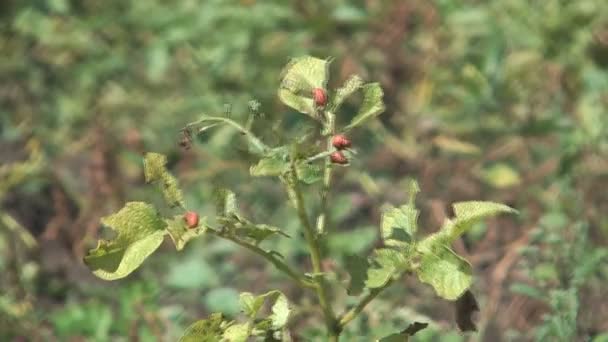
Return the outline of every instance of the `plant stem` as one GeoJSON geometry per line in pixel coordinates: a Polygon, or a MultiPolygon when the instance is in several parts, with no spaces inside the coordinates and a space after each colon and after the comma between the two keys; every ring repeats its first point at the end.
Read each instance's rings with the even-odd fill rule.
{"type": "Polygon", "coordinates": [[[308,245],[311,257],[311,261],[313,269],[313,278],[316,283],[316,291],[318,299],[324,315],[330,341],[338,341],[339,330],[338,329],[336,317],[328,297],[326,289],[326,284],[322,274],[321,259],[321,251],[312,225],[311,224],[306,211],[303,195],[299,185],[299,181],[297,171],[293,162],[291,164],[291,181],[287,185],[293,189],[295,206],[300,220],[304,228],[304,235],[308,245]]]}
{"type": "Polygon", "coordinates": [[[236,122],[230,119],[224,117],[208,116],[204,116],[200,120],[190,123],[186,126],[187,128],[201,124],[205,122],[222,122],[227,124],[233,127],[248,138],[252,145],[261,152],[263,153],[267,152],[270,148],[266,145],[256,136],[249,130],[245,128],[236,122]]]}
{"type": "MultiPolygon", "coordinates": [[[[320,193],[321,201],[320,205],[321,207],[321,212],[317,219],[317,234],[323,234],[327,226],[328,216],[329,216],[328,199],[331,183],[333,166],[330,160],[328,158],[325,162],[323,182],[323,186],[320,193]]],[[[331,151],[332,147],[331,137],[329,137],[327,141],[327,151],[331,151]]]]}
{"type": "Polygon", "coordinates": [[[378,296],[381,292],[392,284],[392,281],[388,281],[383,287],[372,289],[368,294],[361,298],[358,304],[354,307],[340,316],[338,324],[341,329],[342,329],[358,315],[370,302],[378,296]]]}
{"type": "Polygon", "coordinates": [[[217,236],[231,241],[263,257],[269,261],[278,269],[297,282],[301,287],[316,289],[318,284],[312,282],[301,275],[283,261],[277,258],[276,255],[257,246],[229,235],[223,233],[214,229],[208,228],[208,231],[217,236]]]}

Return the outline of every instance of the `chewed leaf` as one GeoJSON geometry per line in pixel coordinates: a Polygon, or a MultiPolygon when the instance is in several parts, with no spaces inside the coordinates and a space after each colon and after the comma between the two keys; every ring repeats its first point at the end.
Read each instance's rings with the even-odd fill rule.
{"type": "Polygon", "coordinates": [[[167,230],[177,250],[181,251],[188,242],[193,239],[205,233],[206,227],[203,217],[198,227],[193,229],[189,229],[184,221],[183,216],[178,215],[171,219],[170,220],[166,219],[165,221],[167,225],[167,230]]]}
{"type": "Polygon", "coordinates": [[[467,261],[456,254],[447,245],[436,245],[427,250],[423,250],[421,256],[420,265],[416,270],[419,280],[424,283],[431,285],[439,296],[448,300],[456,300],[471,286],[472,280],[472,269],[470,265],[467,261]]]}
{"type": "Polygon", "coordinates": [[[186,330],[178,342],[213,342],[221,340],[224,330],[222,327],[224,321],[221,313],[215,313],[205,320],[200,320],[190,325],[186,330]]]}
{"type": "Polygon", "coordinates": [[[144,171],[145,181],[148,183],[158,183],[164,198],[168,205],[172,207],[177,206],[185,207],[185,203],[183,198],[183,194],[179,186],[176,178],[166,169],[167,159],[165,155],[148,152],[144,158],[144,171]]]}
{"type": "Polygon", "coordinates": [[[350,124],[345,127],[345,130],[349,130],[357,126],[359,126],[368,120],[380,114],[386,109],[383,100],[383,91],[379,84],[380,83],[371,83],[363,86],[364,98],[361,106],[357,115],[352,119],[350,124]]]}
{"type": "Polygon", "coordinates": [[[351,75],[346,81],[342,87],[338,89],[334,97],[332,105],[332,112],[336,112],[345,100],[351,95],[355,92],[360,89],[363,84],[363,80],[357,75],[351,75]]]}
{"type": "Polygon", "coordinates": [[[106,280],[113,280],[123,278],[132,272],[142,264],[144,260],[158,248],[162,242],[165,234],[165,223],[151,205],[141,202],[128,202],[118,213],[102,218],[102,223],[114,230],[117,234],[113,240],[107,241],[100,240],[96,249],[90,250],[84,258],[85,262],[95,275],[106,280]]]}
{"type": "Polygon", "coordinates": [[[313,88],[325,88],[329,74],[328,70],[329,62],[326,60],[316,58],[309,56],[297,58],[292,59],[282,72],[282,80],[278,95],[283,103],[298,111],[312,116],[316,116],[312,94],[313,88]]]}

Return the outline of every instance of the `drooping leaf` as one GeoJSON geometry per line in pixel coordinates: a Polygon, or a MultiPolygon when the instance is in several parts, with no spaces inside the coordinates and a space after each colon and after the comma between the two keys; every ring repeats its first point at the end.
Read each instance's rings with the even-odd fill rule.
{"type": "Polygon", "coordinates": [[[325,89],[328,77],[329,61],[308,56],[292,59],[282,72],[282,80],[278,95],[283,103],[299,112],[307,114],[316,117],[316,112],[312,97],[312,89],[319,88],[325,89]]]}
{"type": "Polygon", "coordinates": [[[390,207],[383,212],[381,224],[383,240],[387,246],[402,246],[412,243],[415,239],[415,235],[417,231],[417,226],[418,210],[408,204],[398,208],[390,207]]]}
{"type": "Polygon", "coordinates": [[[345,130],[349,130],[362,124],[368,120],[371,119],[380,114],[386,109],[383,100],[383,91],[379,83],[370,83],[363,86],[364,97],[363,102],[357,114],[345,128],[345,130]]]}
{"type": "Polygon", "coordinates": [[[166,224],[160,217],[154,207],[144,202],[129,202],[118,212],[109,216],[102,218],[102,224],[116,231],[116,237],[110,241],[100,240],[97,247],[89,252],[84,258],[85,262],[95,275],[106,280],[115,280],[125,277],[142,264],[144,260],[158,248],[164,239],[166,224]]]}
{"type": "Polygon", "coordinates": [[[503,204],[491,202],[475,201],[470,201],[466,202],[458,202],[453,205],[455,216],[454,220],[448,220],[442,229],[452,241],[470,229],[475,223],[484,218],[497,215],[503,213],[517,213],[517,211],[503,204]]]}
{"type": "Polygon", "coordinates": [[[409,337],[413,336],[419,331],[425,329],[428,325],[428,323],[415,322],[410,324],[407,328],[402,331],[398,333],[392,334],[381,339],[377,342],[405,342],[409,341],[409,337]]]}
{"type": "Polygon", "coordinates": [[[448,300],[455,300],[461,296],[470,286],[472,282],[472,269],[470,265],[467,261],[456,254],[446,245],[440,244],[431,246],[427,249],[424,244],[420,244],[425,247],[418,248],[421,253],[420,265],[416,270],[419,280],[424,283],[431,285],[439,296],[448,300]]]}
{"type": "Polygon", "coordinates": [[[223,333],[222,323],[224,322],[223,317],[221,313],[214,313],[207,319],[198,321],[189,326],[179,340],[179,342],[216,342],[221,340],[223,333]]]}
{"type": "Polygon", "coordinates": [[[166,169],[167,160],[165,156],[161,154],[148,152],[144,158],[144,171],[145,181],[148,183],[157,183],[167,204],[172,207],[177,206],[185,207],[185,203],[183,197],[183,193],[179,187],[177,179],[166,169]]]}
{"type": "Polygon", "coordinates": [[[359,255],[351,255],[346,258],[346,269],[350,275],[350,280],[348,285],[347,290],[348,295],[353,296],[360,295],[363,290],[365,286],[365,282],[369,265],[368,259],[359,255]]]}
{"type": "Polygon", "coordinates": [[[203,218],[200,219],[199,227],[193,229],[189,229],[186,225],[182,216],[177,214],[173,219],[165,219],[167,226],[166,228],[177,250],[181,251],[188,242],[193,239],[199,236],[204,234],[206,230],[206,226],[203,218]]]}
{"type": "Polygon", "coordinates": [[[457,325],[462,332],[473,331],[478,331],[472,317],[475,312],[479,310],[479,306],[474,296],[470,290],[467,290],[463,295],[459,297],[455,303],[455,318],[457,325]]]}
{"type": "Polygon", "coordinates": [[[346,99],[350,96],[355,92],[360,89],[363,84],[362,79],[357,75],[351,75],[345,82],[343,86],[336,91],[331,108],[331,111],[335,113],[346,99]]]}
{"type": "Polygon", "coordinates": [[[223,341],[230,342],[245,342],[249,338],[251,330],[251,323],[247,322],[240,324],[234,324],[230,326],[224,331],[223,336],[223,341]]]}

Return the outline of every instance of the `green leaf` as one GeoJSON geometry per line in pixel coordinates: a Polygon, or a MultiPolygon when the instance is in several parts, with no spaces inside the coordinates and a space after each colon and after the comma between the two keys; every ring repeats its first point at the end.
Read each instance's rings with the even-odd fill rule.
{"type": "Polygon", "coordinates": [[[383,102],[383,91],[379,84],[380,83],[371,83],[363,86],[364,98],[361,106],[357,115],[352,119],[350,124],[345,127],[345,130],[349,130],[364,123],[368,120],[380,114],[385,110],[385,106],[383,102]]]}
{"type": "Polygon", "coordinates": [[[472,269],[470,265],[467,261],[456,254],[446,245],[431,246],[429,250],[422,250],[420,265],[416,270],[419,280],[424,283],[431,285],[439,296],[448,300],[456,300],[469,288],[472,282],[472,269]]]}
{"type": "Polygon", "coordinates": [[[272,322],[272,328],[276,330],[281,329],[287,324],[289,318],[290,310],[289,305],[287,299],[285,295],[279,292],[275,302],[272,307],[272,313],[269,317],[272,322]]]}
{"type": "Polygon", "coordinates": [[[230,325],[225,331],[223,335],[223,341],[230,342],[243,342],[247,341],[248,337],[250,336],[251,328],[251,324],[248,322],[246,323],[230,325]]]}
{"type": "Polygon", "coordinates": [[[167,161],[166,156],[156,153],[149,153],[144,156],[144,171],[145,181],[148,183],[158,183],[164,198],[167,204],[172,207],[177,206],[185,207],[182,190],[179,187],[177,179],[167,171],[166,167],[167,161]]]}
{"type": "Polygon", "coordinates": [[[264,224],[253,224],[245,226],[245,235],[250,238],[254,239],[257,244],[269,237],[276,234],[284,236],[289,238],[290,236],[282,231],[282,230],[276,227],[264,224]]]}
{"type": "Polygon", "coordinates": [[[503,213],[517,213],[517,211],[505,205],[493,202],[471,201],[466,202],[458,202],[453,205],[455,216],[454,220],[448,220],[442,229],[444,234],[447,234],[452,241],[464,233],[471,229],[472,226],[480,220],[484,218],[497,215],[503,213]]]}
{"type": "Polygon", "coordinates": [[[346,99],[362,87],[363,83],[362,79],[357,75],[351,75],[345,82],[343,86],[338,89],[333,99],[332,107],[331,111],[335,113],[346,99]]]}
{"type": "Polygon", "coordinates": [[[144,162],[144,170],[145,182],[150,183],[155,182],[161,180],[166,172],[166,168],[167,160],[166,156],[162,154],[149,152],[145,154],[143,164],[144,162]]]}
{"type": "Polygon", "coordinates": [[[253,295],[252,293],[246,292],[241,293],[239,299],[240,304],[241,308],[246,315],[251,318],[255,319],[259,310],[261,309],[264,304],[266,297],[274,293],[272,290],[271,292],[258,296],[253,295]]]}
{"type": "Polygon", "coordinates": [[[97,248],[90,250],[83,260],[96,276],[108,280],[113,280],[125,277],[142,264],[144,260],[158,248],[162,242],[165,234],[165,223],[160,217],[154,207],[144,202],[129,202],[118,212],[101,219],[102,224],[114,230],[118,234],[112,241],[99,240],[97,248]]]}
{"type": "Polygon", "coordinates": [[[177,215],[170,219],[165,219],[167,226],[166,228],[177,250],[181,251],[188,242],[193,239],[199,236],[204,234],[206,230],[205,218],[201,218],[198,228],[190,229],[186,226],[182,215],[177,215]]]}
{"type": "Polygon", "coordinates": [[[351,296],[355,296],[360,295],[363,290],[365,286],[365,282],[369,265],[368,259],[359,255],[353,255],[347,257],[345,266],[347,271],[350,275],[350,279],[349,284],[347,288],[347,293],[351,296]]]}
{"type": "Polygon", "coordinates": [[[241,307],[244,313],[251,319],[256,319],[258,312],[262,308],[266,301],[274,297],[274,303],[272,307],[272,313],[268,318],[271,324],[267,328],[276,330],[284,327],[288,320],[290,311],[287,299],[284,294],[277,290],[273,290],[264,294],[257,296],[247,292],[241,293],[240,300],[241,307]]]}
{"type": "Polygon", "coordinates": [[[513,168],[507,164],[503,163],[499,163],[492,166],[481,171],[481,176],[485,182],[494,187],[500,189],[507,188],[513,186],[519,185],[521,182],[521,178],[518,172],[513,168]]]}
{"type": "Polygon", "coordinates": [[[255,165],[250,168],[250,174],[257,177],[266,176],[279,176],[285,173],[289,170],[289,161],[287,148],[283,147],[279,147],[274,149],[271,151],[255,165]]]}
{"type": "Polygon", "coordinates": [[[238,213],[238,207],[236,198],[235,194],[231,191],[227,189],[217,189],[214,194],[216,202],[216,211],[218,216],[228,216],[234,213],[238,213]]]}
{"type": "Polygon", "coordinates": [[[414,242],[417,229],[417,225],[418,211],[412,206],[408,204],[398,208],[390,207],[383,212],[381,223],[382,235],[386,245],[389,246],[403,246],[414,242]]]}
{"type": "Polygon", "coordinates": [[[407,342],[411,336],[413,336],[419,331],[425,329],[428,325],[428,323],[413,322],[415,323],[410,324],[407,328],[402,331],[398,333],[392,334],[381,339],[377,342],[407,342]]]}
{"type": "Polygon", "coordinates": [[[221,313],[215,313],[205,320],[199,320],[188,327],[178,342],[215,342],[220,341],[223,333],[222,324],[224,321],[221,313]]]}
{"type": "Polygon", "coordinates": [[[308,56],[297,58],[292,59],[282,72],[282,80],[278,95],[283,103],[299,112],[307,114],[316,118],[316,112],[312,96],[312,89],[317,88],[325,89],[329,73],[328,71],[329,61],[308,56]]]}
{"type": "Polygon", "coordinates": [[[409,251],[405,252],[387,248],[375,249],[375,254],[372,261],[380,267],[376,268],[369,268],[367,274],[367,279],[365,283],[366,287],[371,288],[378,288],[384,286],[389,280],[398,275],[409,267],[409,251]]]}
{"type": "Polygon", "coordinates": [[[301,181],[306,184],[313,184],[323,179],[323,169],[321,166],[314,164],[309,164],[305,162],[300,162],[302,163],[298,163],[296,167],[299,179],[301,181]]]}

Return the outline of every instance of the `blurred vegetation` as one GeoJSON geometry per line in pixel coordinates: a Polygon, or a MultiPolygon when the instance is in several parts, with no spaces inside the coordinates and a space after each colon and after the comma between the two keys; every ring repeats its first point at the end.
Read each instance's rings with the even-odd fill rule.
{"type": "MultiPolygon", "coordinates": [[[[144,183],[140,158],[145,150],[168,154],[170,167],[187,190],[188,202],[203,214],[212,210],[212,187],[237,184],[242,210],[252,217],[271,212],[264,220],[283,228],[294,239],[277,241],[275,249],[294,262],[306,262],[298,224],[287,219],[292,216],[280,190],[263,180],[252,182],[248,175],[249,160],[236,132],[221,128],[204,135],[205,144],[185,150],[178,146],[180,128],[204,114],[227,113],[244,122],[250,100],[258,100],[265,118],[254,126],[271,142],[306,128],[306,121],[278,102],[276,95],[280,69],[290,57],[306,54],[336,57],[331,68],[337,85],[353,72],[382,83],[388,110],[369,130],[352,137],[358,147],[357,168],[367,173],[345,170],[336,177],[340,196],[333,197],[336,231],[331,232],[328,248],[340,255],[368,252],[377,242],[378,208],[386,202],[404,203],[406,178],[413,177],[421,182],[421,225],[427,232],[448,217],[452,201],[481,199],[507,203],[521,212],[518,220],[500,218],[479,226],[455,247],[472,262],[477,280],[474,292],[480,300],[479,333],[455,334],[451,309],[435,298],[431,289],[406,281],[386,293],[346,330],[344,340],[370,340],[391,333],[415,320],[429,322],[429,328],[416,335],[416,341],[513,340],[608,341],[607,239],[608,235],[608,161],[608,2],[601,0],[408,1],[192,0],[172,1],[10,0],[0,2],[0,253],[0,340],[67,341],[176,340],[188,323],[214,310],[238,315],[238,291],[261,292],[276,287],[304,305],[312,299],[286,286],[283,278],[250,254],[222,241],[197,241],[177,255],[169,245],[148,260],[135,275],[115,283],[98,282],[80,262],[100,233],[99,218],[119,208],[126,200],[155,199],[144,183]],[[267,124],[281,117],[280,125],[267,124]]],[[[306,328],[296,312],[291,328],[294,339],[318,340],[323,332],[306,328]]]]}

